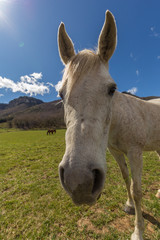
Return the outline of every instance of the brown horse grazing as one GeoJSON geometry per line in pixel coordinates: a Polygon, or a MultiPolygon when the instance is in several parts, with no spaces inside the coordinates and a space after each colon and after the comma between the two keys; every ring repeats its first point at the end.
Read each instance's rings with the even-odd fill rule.
{"type": "Polygon", "coordinates": [[[53,136],[53,133],[56,133],[56,129],[52,130],[54,129],[49,129],[47,132],[47,136],[49,133],[49,136],[51,132],[52,134],[53,136]]]}

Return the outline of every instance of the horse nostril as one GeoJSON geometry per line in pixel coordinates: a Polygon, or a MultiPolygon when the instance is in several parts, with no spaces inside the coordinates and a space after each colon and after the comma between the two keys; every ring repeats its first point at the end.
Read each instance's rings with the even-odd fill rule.
{"type": "Polygon", "coordinates": [[[101,189],[103,185],[103,175],[100,170],[96,169],[95,168],[92,172],[93,174],[94,184],[93,182],[92,194],[97,193],[95,192],[99,191],[99,189],[101,189]]]}

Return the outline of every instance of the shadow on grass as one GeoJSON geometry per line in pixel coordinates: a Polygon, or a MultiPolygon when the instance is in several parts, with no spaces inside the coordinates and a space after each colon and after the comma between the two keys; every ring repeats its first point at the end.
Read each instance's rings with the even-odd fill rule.
{"type": "MultiPolygon", "coordinates": [[[[160,222],[151,215],[143,211],[142,210],[142,214],[144,218],[145,219],[151,223],[156,226],[160,229],[160,222]]],[[[126,212],[126,210],[124,207],[123,211],[130,215],[135,215],[135,210],[133,208],[129,209],[129,212],[126,212]]]]}
{"type": "Polygon", "coordinates": [[[142,213],[144,218],[154,225],[156,225],[160,230],[160,222],[154,218],[154,217],[147,213],[143,211],[143,213],[142,213]]]}

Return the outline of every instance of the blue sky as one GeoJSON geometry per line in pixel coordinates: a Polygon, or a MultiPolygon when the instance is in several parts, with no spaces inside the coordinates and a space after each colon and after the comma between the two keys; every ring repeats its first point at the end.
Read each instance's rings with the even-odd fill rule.
{"type": "Polygon", "coordinates": [[[82,1],[71,0],[0,0],[0,103],[6,103],[15,98],[26,95],[35,97],[47,102],[52,101],[57,99],[57,93],[54,87],[62,77],[63,66],[59,58],[57,43],[57,33],[58,27],[61,21],[65,22],[66,29],[73,41],[77,52],[85,48],[94,49],[97,45],[98,37],[104,21],[105,16],[105,12],[108,8],[115,16],[118,32],[118,41],[117,48],[110,62],[110,74],[117,84],[119,91],[126,91],[130,90],[140,96],[146,96],[153,95],[160,96],[160,0],[120,0],[80,0],[82,1]]]}

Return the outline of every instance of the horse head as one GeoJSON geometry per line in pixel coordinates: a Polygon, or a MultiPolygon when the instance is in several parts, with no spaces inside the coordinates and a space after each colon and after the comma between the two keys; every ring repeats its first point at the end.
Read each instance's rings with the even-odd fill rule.
{"type": "Polygon", "coordinates": [[[112,110],[112,100],[116,89],[116,85],[109,73],[108,68],[108,62],[114,52],[116,45],[116,25],[113,15],[107,10],[105,21],[99,37],[97,53],[89,50],[83,50],[76,55],[72,41],[66,32],[64,24],[61,22],[58,33],[58,44],[60,57],[65,66],[61,89],[60,87],[59,92],[64,104],[65,120],[67,129],[66,134],[66,150],[63,158],[59,166],[59,174],[62,185],[72,199],[77,204],[91,204],[95,203],[103,188],[106,174],[106,150],[110,123],[112,110]]]}

